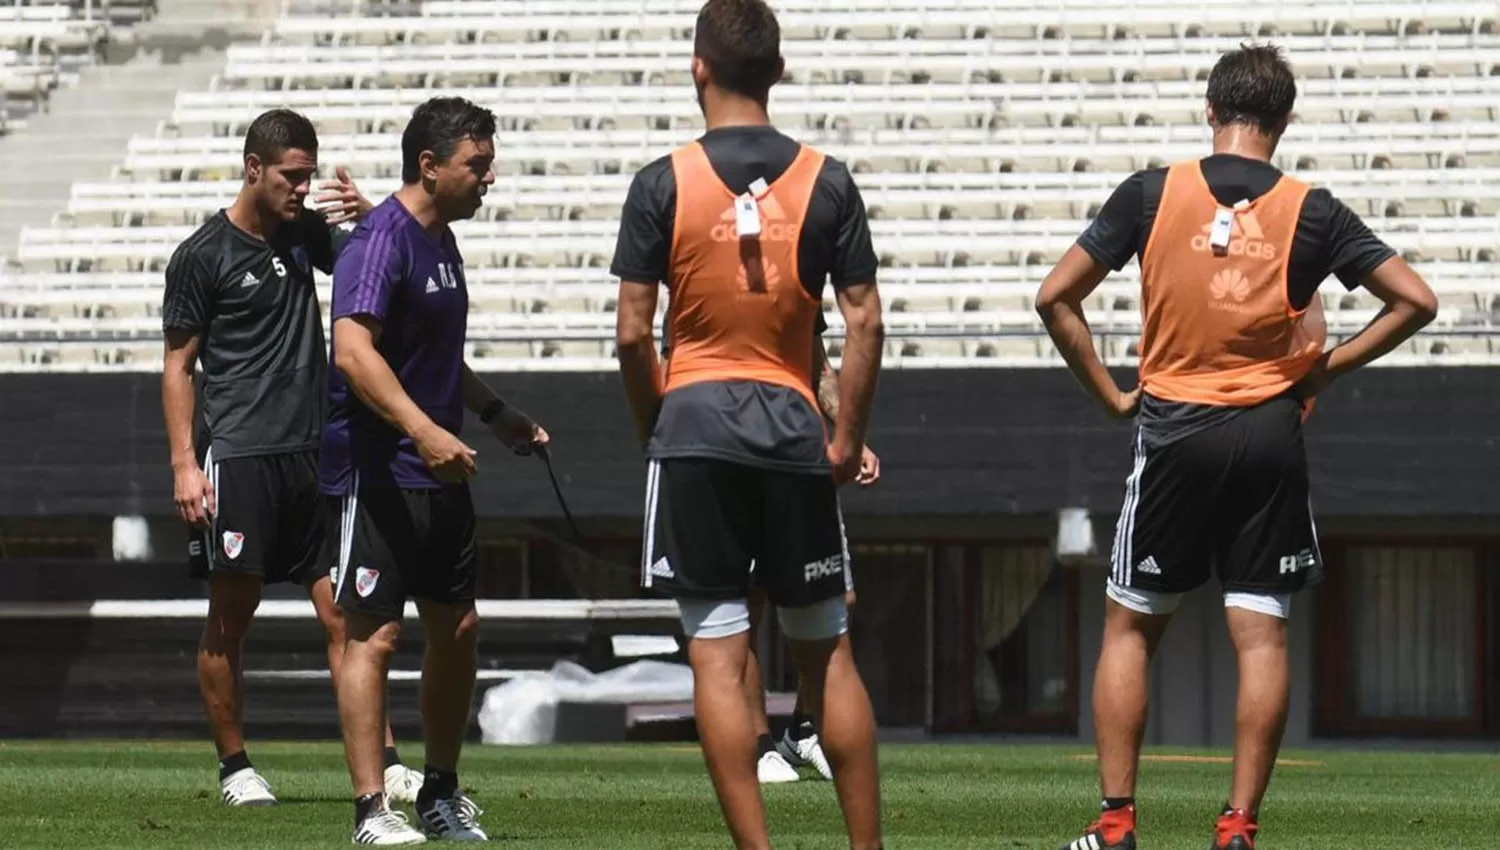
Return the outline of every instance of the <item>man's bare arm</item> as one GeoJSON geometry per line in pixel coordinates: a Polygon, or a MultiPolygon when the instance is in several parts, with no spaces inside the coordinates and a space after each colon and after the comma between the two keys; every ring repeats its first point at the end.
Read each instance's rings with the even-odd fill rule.
{"type": "Polygon", "coordinates": [[[845,320],[846,336],[841,371],[837,379],[839,390],[836,414],[834,446],[836,451],[857,457],[864,444],[883,354],[884,328],[880,297],[876,284],[871,282],[846,286],[837,291],[838,303],[845,320]]]}
{"type": "Polygon", "coordinates": [[[172,468],[197,464],[193,443],[193,418],[195,411],[194,374],[202,336],[195,331],[179,330],[166,330],[165,335],[165,347],[162,384],[163,408],[172,468]]]}
{"type": "Polygon", "coordinates": [[[1428,284],[1399,256],[1390,258],[1375,269],[1362,281],[1362,285],[1381,300],[1385,305],[1365,328],[1324,355],[1323,371],[1326,382],[1366,365],[1393,350],[1434,319],[1438,309],[1438,299],[1428,284]]]}
{"type": "Polygon", "coordinates": [[[211,484],[199,464],[193,444],[193,421],[195,412],[194,373],[202,336],[194,330],[170,329],[165,332],[165,347],[162,384],[163,410],[174,482],[174,500],[180,517],[191,526],[206,527],[216,510],[216,495],[211,484]]]}
{"type": "Polygon", "coordinates": [[[465,408],[476,414],[482,414],[494,401],[503,401],[466,363],[463,368],[462,379],[462,393],[465,408]]]}
{"type": "Polygon", "coordinates": [[[816,395],[821,413],[830,425],[837,423],[839,407],[839,384],[838,375],[828,358],[826,344],[822,336],[818,334],[813,345],[813,372],[817,375],[816,386],[816,395]]]}
{"type": "Polygon", "coordinates": [[[384,358],[375,347],[381,332],[381,324],[371,315],[343,316],[334,322],[335,367],[342,372],[356,396],[381,418],[411,438],[422,460],[440,481],[454,483],[473,475],[477,469],[474,459],[475,452],[450,432],[432,420],[410,397],[384,358]]]}
{"type": "Polygon", "coordinates": [[[649,442],[660,407],[664,388],[664,378],[655,345],[653,328],[658,296],[657,284],[621,280],[617,302],[617,352],[622,378],[635,422],[638,438],[642,446],[649,442]]]}
{"type": "Polygon", "coordinates": [[[376,348],[381,332],[381,324],[372,317],[361,315],[339,318],[333,325],[335,365],[346,378],[351,388],[364,404],[388,423],[414,439],[439,426],[411,399],[386,361],[376,348]]]}
{"type": "Polygon", "coordinates": [[[1036,308],[1059,352],[1080,384],[1114,416],[1133,416],[1139,398],[1138,393],[1123,393],[1098,356],[1082,304],[1108,274],[1109,270],[1075,243],[1044,280],[1036,299],[1036,308]]]}

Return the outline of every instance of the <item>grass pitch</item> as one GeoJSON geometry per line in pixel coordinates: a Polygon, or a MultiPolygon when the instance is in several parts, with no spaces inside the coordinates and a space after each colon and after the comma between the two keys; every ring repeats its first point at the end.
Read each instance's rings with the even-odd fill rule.
{"type": "MultiPolygon", "coordinates": [[[[0,742],[0,847],[21,850],[41,848],[293,850],[350,846],[352,808],[339,745],[253,743],[251,754],[283,803],[271,809],[227,809],[218,800],[213,753],[207,743],[0,742]]],[[[482,821],[496,845],[512,850],[690,850],[730,847],[697,749],[686,745],[650,745],[495,748],[474,745],[466,751],[461,780],[487,812],[482,821]]],[[[1410,850],[1495,847],[1500,831],[1500,756],[1320,751],[1289,753],[1276,776],[1262,816],[1262,850],[1331,850],[1397,847],[1410,850]]],[[[1093,762],[1084,747],[914,744],[882,747],[885,822],[890,850],[1051,850],[1077,835],[1098,809],[1093,762]]],[[[1204,850],[1210,843],[1212,820],[1227,791],[1228,771],[1220,753],[1171,751],[1143,761],[1139,801],[1141,850],[1204,850]]],[[[842,850],[842,827],[831,784],[811,780],[765,789],[774,846],[787,850],[842,850]]],[[[403,748],[410,761],[421,753],[416,744],[403,748]]]]}

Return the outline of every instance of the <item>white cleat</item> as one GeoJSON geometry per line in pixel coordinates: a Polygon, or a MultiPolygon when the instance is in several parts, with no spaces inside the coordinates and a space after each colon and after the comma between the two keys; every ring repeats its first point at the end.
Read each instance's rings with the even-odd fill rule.
{"type": "Polygon", "coordinates": [[[371,813],[356,828],[353,835],[352,843],[358,845],[383,846],[405,846],[426,843],[427,837],[410,825],[405,814],[384,807],[371,813]]]}
{"type": "Polygon", "coordinates": [[[221,794],[224,803],[231,806],[266,806],[275,805],[277,801],[272,793],[268,782],[252,768],[245,768],[221,780],[221,794]]]}
{"type": "Polygon", "coordinates": [[[774,749],[762,755],[757,764],[757,773],[760,784],[772,784],[796,782],[800,779],[798,772],[777,750],[774,749]]]}
{"type": "Polygon", "coordinates": [[[452,798],[437,798],[425,809],[419,808],[417,814],[419,820],[428,834],[440,840],[467,842],[488,842],[488,836],[477,823],[477,817],[482,811],[466,796],[459,794],[452,798]]]}
{"type": "Polygon", "coordinates": [[[388,799],[396,802],[408,804],[415,803],[418,793],[424,782],[424,777],[423,773],[401,764],[396,764],[385,769],[384,778],[386,794],[388,799]]]}
{"type": "Polygon", "coordinates": [[[816,734],[800,739],[792,739],[789,729],[777,744],[777,750],[791,766],[812,766],[823,779],[829,780],[833,779],[831,767],[819,743],[819,738],[816,734]]]}

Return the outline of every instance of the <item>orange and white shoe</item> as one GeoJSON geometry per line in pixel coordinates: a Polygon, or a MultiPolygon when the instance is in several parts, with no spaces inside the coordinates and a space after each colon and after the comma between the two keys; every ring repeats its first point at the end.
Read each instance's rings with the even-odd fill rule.
{"type": "Polygon", "coordinates": [[[1244,810],[1236,809],[1228,809],[1219,816],[1215,830],[1215,841],[1210,850],[1254,850],[1254,842],[1258,827],[1256,820],[1244,810]]]}

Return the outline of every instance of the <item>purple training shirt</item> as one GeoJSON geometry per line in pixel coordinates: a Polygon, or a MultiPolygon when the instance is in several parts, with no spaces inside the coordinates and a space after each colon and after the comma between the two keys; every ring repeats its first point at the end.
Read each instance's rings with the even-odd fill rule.
{"type": "MultiPolygon", "coordinates": [[[[382,330],[376,346],[412,400],[438,425],[458,435],[463,421],[462,380],[468,309],[468,298],[462,260],[451,230],[445,229],[440,238],[426,232],[393,195],[380,204],[358,225],[338,259],[333,274],[331,319],[365,315],[380,321],[382,330]]],[[[322,443],[320,479],[324,494],[349,494],[357,472],[359,485],[433,490],[442,486],[428,471],[411,439],[369,410],[353,392],[339,369],[329,369],[330,409],[322,443]]]]}

